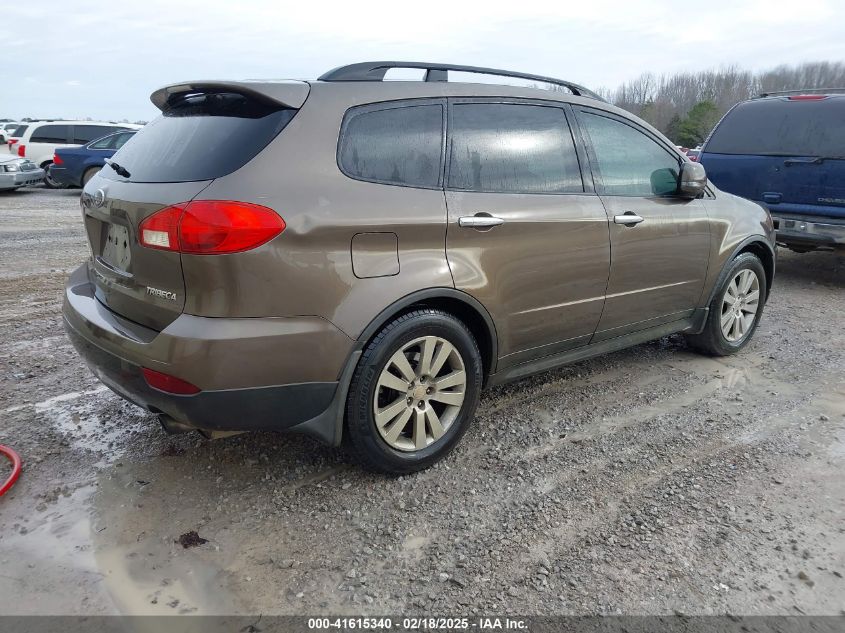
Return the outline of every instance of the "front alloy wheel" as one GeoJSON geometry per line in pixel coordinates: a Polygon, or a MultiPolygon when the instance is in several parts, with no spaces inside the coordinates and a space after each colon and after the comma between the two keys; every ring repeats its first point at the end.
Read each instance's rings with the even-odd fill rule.
{"type": "Polygon", "coordinates": [[[750,332],[760,305],[760,280],[752,269],[743,269],[727,285],[722,301],[721,324],[722,332],[728,342],[738,343],[750,332]]]}
{"type": "Polygon", "coordinates": [[[760,320],[767,295],[767,280],[765,270],[760,259],[754,253],[746,252],[741,254],[728,264],[721,277],[721,284],[710,302],[704,326],[700,332],[686,335],[689,344],[695,349],[709,355],[722,356],[736,353],[749,342],[760,320]]]}

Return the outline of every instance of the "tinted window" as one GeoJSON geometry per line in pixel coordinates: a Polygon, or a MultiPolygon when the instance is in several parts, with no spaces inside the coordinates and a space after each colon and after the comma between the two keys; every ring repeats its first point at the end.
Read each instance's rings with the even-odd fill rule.
{"type": "MultiPolygon", "coordinates": [[[[263,149],[291,120],[296,111],[285,108],[276,103],[228,92],[189,93],[171,103],[161,115],[136,133],[112,158],[129,172],[133,182],[172,182],[206,180],[223,176],[239,169],[263,149]]],[[[112,170],[103,170],[102,176],[118,180],[125,180],[112,170]]]]}
{"type": "Polygon", "coordinates": [[[573,139],[563,110],[555,107],[512,104],[455,104],[450,123],[451,145],[450,170],[448,184],[451,189],[491,192],[545,193],[583,192],[583,186],[573,139]]]}
{"type": "Polygon", "coordinates": [[[28,125],[20,125],[15,128],[15,129],[12,135],[12,136],[17,137],[22,137],[25,133],[28,128],[28,125]]]}
{"type": "Polygon", "coordinates": [[[367,107],[351,110],[343,129],[339,151],[339,163],[342,171],[352,178],[399,185],[434,188],[438,186],[441,166],[443,111],[442,105],[419,105],[373,110],[367,107]]]}
{"type": "Polygon", "coordinates": [[[115,132],[124,128],[113,126],[89,125],[73,125],[73,143],[78,144],[86,144],[93,140],[97,139],[111,133],[115,132]]]}
{"type": "Polygon", "coordinates": [[[706,146],[706,152],[726,154],[764,154],[810,156],[845,156],[845,100],[837,97],[820,100],[800,100],[778,99],[744,102],[732,109],[715,129],[706,146]]]}
{"type": "Polygon", "coordinates": [[[44,125],[33,130],[29,143],[40,143],[63,144],[68,143],[68,125],[44,125]]]}
{"type": "Polygon", "coordinates": [[[134,136],[135,132],[128,132],[126,133],[118,134],[113,136],[113,149],[120,149],[128,140],[134,136]]]}
{"type": "Polygon", "coordinates": [[[608,195],[633,196],[647,196],[672,194],[676,191],[679,172],[679,160],[650,137],[628,125],[604,116],[584,113],[580,118],[584,128],[592,144],[597,163],[599,192],[608,195]]]}
{"type": "Polygon", "coordinates": [[[124,132],[126,133],[112,134],[94,142],[89,145],[89,149],[98,149],[102,150],[107,149],[119,149],[128,139],[132,137],[134,133],[130,132],[124,132]]]}

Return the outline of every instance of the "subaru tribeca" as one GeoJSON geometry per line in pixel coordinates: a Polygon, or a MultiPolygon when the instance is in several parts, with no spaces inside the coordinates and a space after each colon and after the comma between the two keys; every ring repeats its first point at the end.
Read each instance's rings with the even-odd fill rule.
{"type": "Polygon", "coordinates": [[[372,62],[340,67],[311,82],[186,82],[161,88],[150,97],[163,114],[130,139],[85,187],[80,201],[92,255],[68,280],[63,317],[71,340],[99,378],[119,395],[160,416],[167,430],[241,431],[282,429],[305,433],[335,446],[345,437],[362,463],[373,469],[400,474],[424,468],[446,455],[467,431],[483,388],[678,332],[706,354],[732,354],[748,343],[759,322],[775,270],[773,220],[761,206],[722,192],[707,181],[703,167],[686,159],[655,129],[576,84],[545,77],[480,68],[410,62],[372,62]],[[552,85],[555,90],[448,81],[449,71],[515,77],[552,85]],[[383,81],[390,68],[422,68],[424,81],[383,81]]]}

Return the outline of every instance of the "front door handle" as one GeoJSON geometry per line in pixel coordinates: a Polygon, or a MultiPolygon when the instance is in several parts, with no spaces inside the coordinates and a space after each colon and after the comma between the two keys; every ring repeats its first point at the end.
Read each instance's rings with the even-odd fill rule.
{"type": "Polygon", "coordinates": [[[614,223],[632,227],[644,221],[644,218],[634,213],[634,212],[629,211],[622,214],[614,216],[614,223]]]}
{"type": "Polygon", "coordinates": [[[504,219],[486,214],[478,214],[474,216],[467,216],[459,217],[458,222],[459,226],[463,227],[480,228],[490,228],[504,224],[504,219]]]}

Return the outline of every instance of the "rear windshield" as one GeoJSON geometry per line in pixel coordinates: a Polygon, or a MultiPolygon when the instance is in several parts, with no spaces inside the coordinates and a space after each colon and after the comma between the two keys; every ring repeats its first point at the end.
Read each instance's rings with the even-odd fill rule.
{"type": "Polygon", "coordinates": [[[845,99],[828,98],[821,100],[800,100],[776,99],[744,102],[732,109],[714,131],[705,148],[706,153],[802,156],[845,156],[845,99]]]}
{"type": "Polygon", "coordinates": [[[220,177],[239,169],[265,147],[289,122],[296,111],[274,103],[235,93],[223,92],[188,94],[169,104],[163,114],[139,130],[111,159],[131,175],[126,179],[111,169],[105,169],[100,173],[110,179],[135,182],[177,182],[207,180],[220,177]]]}
{"type": "Polygon", "coordinates": [[[15,128],[15,129],[12,135],[14,137],[22,137],[25,133],[28,128],[28,125],[20,125],[15,128]]]}

